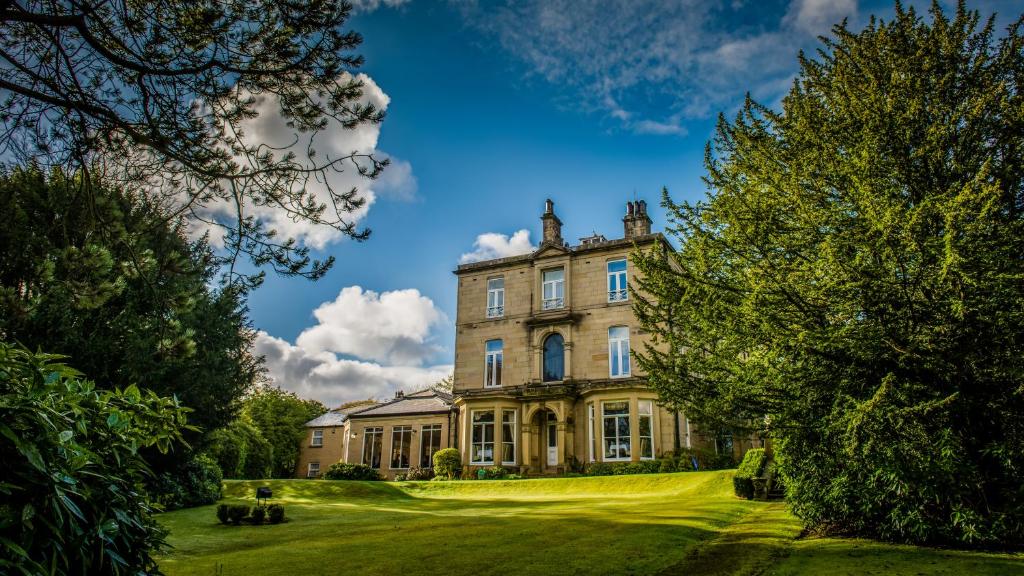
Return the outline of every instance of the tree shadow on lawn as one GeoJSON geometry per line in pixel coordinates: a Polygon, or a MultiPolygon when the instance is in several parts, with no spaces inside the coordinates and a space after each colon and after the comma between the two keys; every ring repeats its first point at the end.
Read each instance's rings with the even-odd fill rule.
{"type": "Polygon", "coordinates": [[[980,552],[889,544],[861,539],[835,538],[810,538],[794,542],[788,557],[776,567],[773,573],[782,576],[860,576],[864,575],[961,576],[1001,576],[1024,575],[1024,553],[1002,553],[980,552]]]}

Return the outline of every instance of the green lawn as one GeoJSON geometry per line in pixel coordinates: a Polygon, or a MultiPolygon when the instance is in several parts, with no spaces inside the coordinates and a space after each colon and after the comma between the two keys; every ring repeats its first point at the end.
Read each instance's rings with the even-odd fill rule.
{"type": "Polygon", "coordinates": [[[971,553],[889,545],[847,539],[796,539],[800,526],[781,504],[742,501],[731,496],[730,471],[630,476],[497,481],[387,483],[311,481],[226,482],[226,501],[250,498],[256,486],[272,486],[276,501],[285,505],[289,522],[279,525],[230,527],[217,524],[213,506],[163,514],[160,519],[169,529],[174,550],[160,558],[162,568],[171,576],[179,575],[390,574],[723,574],[820,574],[993,575],[1024,574],[1024,555],[971,553]]]}

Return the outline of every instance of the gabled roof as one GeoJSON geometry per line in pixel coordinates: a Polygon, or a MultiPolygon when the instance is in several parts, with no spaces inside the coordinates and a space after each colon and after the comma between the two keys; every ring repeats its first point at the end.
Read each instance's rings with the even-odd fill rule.
{"type": "Polygon", "coordinates": [[[429,389],[405,395],[397,396],[393,400],[349,414],[349,418],[362,418],[421,414],[446,413],[450,411],[453,397],[448,393],[433,389],[429,389]]]}

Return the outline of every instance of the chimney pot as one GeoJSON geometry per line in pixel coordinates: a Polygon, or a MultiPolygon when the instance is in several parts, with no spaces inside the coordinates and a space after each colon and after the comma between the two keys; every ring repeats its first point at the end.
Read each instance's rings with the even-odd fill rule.
{"type": "Polygon", "coordinates": [[[632,201],[628,201],[627,204],[627,216],[632,216],[634,213],[634,205],[632,201]]]}
{"type": "Polygon", "coordinates": [[[547,199],[545,203],[545,212],[541,217],[543,225],[543,242],[548,242],[560,246],[563,242],[561,235],[561,227],[562,223],[554,213],[553,208],[553,200],[547,199]]]}
{"type": "Polygon", "coordinates": [[[646,201],[641,199],[638,203],[639,210],[639,214],[644,215],[648,214],[647,213],[646,206],[646,201]]]}

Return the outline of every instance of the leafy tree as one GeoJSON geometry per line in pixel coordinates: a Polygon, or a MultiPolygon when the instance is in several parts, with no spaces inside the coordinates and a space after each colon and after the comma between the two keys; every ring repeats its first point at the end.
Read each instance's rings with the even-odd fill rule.
{"type": "Polygon", "coordinates": [[[145,446],[165,451],[180,441],[188,412],[175,401],[132,386],[124,389],[101,390],[78,372],[60,363],[61,356],[30,352],[20,347],[0,342],[0,459],[5,469],[0,485],[0,573],[36,575],[95,574],[100,575],[158,573],[151,552],[164,544],[165,531],[157,524],[142,482],[151,474],[138,450],[145,446]]]}
{"type": "Polygon", "coordinates": [[[837,25],[816,59],[800,57],[800,73],[778,112],[748,100],[732,123],[722,118],[706,157],[708,200],[694,204],[665,201],[682,248],[676,253],[635,254],[641,277],[634,307],[655,341],[636,357],[663,398],[706,422],[761,421],[773,433],[792,508],[809,526],[899,541],[995,546],[1024,544],[1024,498],[1019,475],[1024,466],[1024,260],[1024,100],[1020,91],[1024,68],[1024,44],[1019,21],[1001,37],[961,4],[952,19],[935,3],[930,22],[898,6],[893,21],[873,20],[859,33],[837,25]]]}
{"type": "Polygon", "coordinates": [[[62,353],[103,386],[123,389],[134,383],[166,396],[174,396],[194,410],[190,422],[207,431],[228,424],[237,414],[240,398],[262,374],[262,363],[249,352],[254,334],[246,319],[245,294],[237,285],[216,290],[212,283],[217,266],[205,244],[191,245],[179,227],[166,223],[164,211],[139,196],[95,184],[89,200],[77,180],[58,171],[46,176],[36,169],[18,169],[0,176],[0,213],[5,214],[5,226],[0,229],[0,337],[32,347],[62,353]]]}
{"type": "Polygon", "coordinates": [[[223,472],[224,477],[236,479],[261,479],[270,477],[272,465],[272,447],[257,428],[245,419],[237,419],[226,427],[214,431],[207,435],[205,452],[216,461],[223,472]]]}
{"type": "Polygon", "coordinates": [[[327,129],[349,129],[383,120],[383,113],[362,100],[362,81],[352,73],[362,65],[362,58],[351,53],[362,41],[360,34],[343,30],[352,6],[344,0],[230,2],[165,0],[140,3],[99,1],[11,0],[0,5],[0,152],[26,162],[61,167],[69,171],[92,170],[158,197],[176,216],[183,214],[225,228],[230,254],[249,253],[256,264],[269,264],[278,272],[318,278],[334,261],[311,262],[307,251],[290,239],[280,239],[253,213],[255,207],[274,207],[295,220],[320,224],[361,240],[369,231],[356,229],[351,213],[365,203],[356,189],[334,190],[331,176],[347,169],[374,178],[388,162],[355,152],[340,156],[315,153],[317,137],[327,129]],[[262,115],[279,113],[294,132],[292,147],[278,148],[245,136],[245,126],[262,115]],[[231,206],[232,218],[218,218],[211,206],[231,206]],[[308,184],[316,182],[328,189],[326,197],[318,196],[308,184]]]}
{"type": "Polygon", "coordinates": [[[293,393],[276,387],[266,386],[258,390],[244,401],[243,416],[256,427],[272,448],[272,458],[270,474],[271,478],[290,478],[294,476],[299,457],[300,443],[305,439],[307,432],[304,424],[327,411],[323,404],[317,401],[301,399],[293,393]]]}

